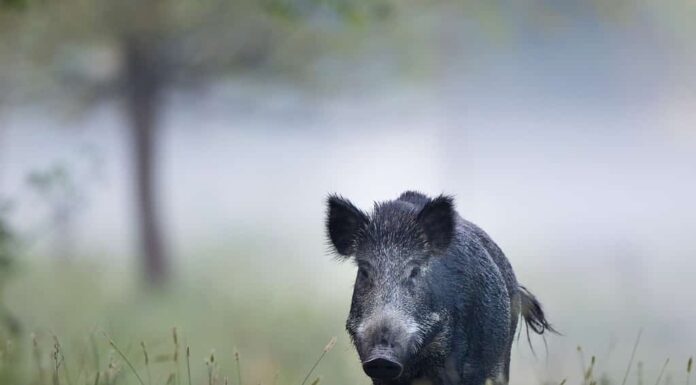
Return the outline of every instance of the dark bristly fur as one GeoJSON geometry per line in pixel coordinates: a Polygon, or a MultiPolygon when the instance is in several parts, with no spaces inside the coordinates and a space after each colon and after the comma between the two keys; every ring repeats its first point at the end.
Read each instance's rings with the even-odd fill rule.
{"type": "Polygon", "coordinates": [[[352,258],[358,266],[351,308],[346,327],[356,347],[366,373],[371,376],[375,385],[408,385],[417,379],[428,381],[433,385],[483,385],[488,378],[498,384],[509,382],[510,351],[520,315],[528,328],[538,334],[555,332],[547,320],[540,303],[527,289],[518,284],[509,262],[501,250],[482,229],[458,216],[451,197],[441,196],[431,198],[419,192],[407,191],[395,200],[376,204],[371,214],[364,213],[347,200],[335,195],[329,196],[326,223],[328,238],[335,252],[344,258],[352,258]]]}

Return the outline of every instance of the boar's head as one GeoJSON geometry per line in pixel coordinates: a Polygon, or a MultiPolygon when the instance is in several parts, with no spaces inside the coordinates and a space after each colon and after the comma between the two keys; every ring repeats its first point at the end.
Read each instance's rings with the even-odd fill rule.
{"type": "Polygon", "coordinates": [[[436,268],[438,256],[446,252],[454,236],[456,216],[451,198],[443,196],[432,199],[412,192],[411,199],[400,198],[394,201],[377,204],[371,214],[364,213],[347,200],[337,196],[329,196],[326,224],[329,240],[339,258],[353,260],[358,268],[349,317],[346,326],[360,357],[364,371],[377,382],[403,381],[418,375],[418,368],[425,361],[441,358],[446,353],[444,344],[447,313],[439,294],[443,285],[442,269],[436,268]]]}

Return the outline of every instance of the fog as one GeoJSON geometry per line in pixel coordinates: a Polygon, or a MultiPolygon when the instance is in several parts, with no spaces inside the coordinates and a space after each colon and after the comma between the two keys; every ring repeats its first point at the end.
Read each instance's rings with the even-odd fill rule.
{"type": "MultiPolygon", "coordinates": [[[[433,31],[426,52],[416,51],[412,72],[394,70],[392,53],[412,43],[379,51],[345,62],[333,57],[317,62],[311,72],[321,82],[297,82],[256,75],[228,75],[194,88],[176,87],[165,94],[156,159],[156,187],[167,248],[174,255],[172,266],[178,277],[193,275],[202,282],[218,267],[234,269],[236,257],[250,271],[248,287],[316,297],[334,305],[327,311],[347,313],[355,270],[352,264],[333,261],[323,233],[326,195],[337,192],[368,212],[375,201],[391,200],[407,189],[454,196],[459,214],[484,228],[509,256],[519,281],[536,293],[562,336],[549,336],[547,349],[535,338],[536,358],[521,339],[514,349],[513,374],[529,383],[579,375],[578,344],[614,378],[622,378],[638,329],[644,329],[638,359],[646,362],[648,375],[656,374],[664,357],[687,358],[696,346],[694,293],[696,268],[696,129],[696,57],[692,42],[668,27],[669,22],[638,15],[630,22],[601,23],[590,17],[528,25],[517,19],[517,33],[489,41],[473,25],[443,15],[443,27],[433,31]]],[[[0,196],[12,198],[11,222],[30,239],[26,258],[38,264],[55,259],[57,238],[69,236],[70,263],[88,262],[126,273],[137,266],[137,234],[131,150],[121,101],[103,100],[77,112],[47,103],[17,103],[3,109],[0,118],[0,196]],[[50,227],[50,207],[26,181],[30,173],[58,165],[74,180],[79,203],[63,233],[50,227]]],[[[223,282],[213,290],[238,290],[234,282],[223,282]]],[[[508,15],[523,11],[512,6],[508,15]]],[[[682,368],[674,367],[679,382],[682,368]]]]}

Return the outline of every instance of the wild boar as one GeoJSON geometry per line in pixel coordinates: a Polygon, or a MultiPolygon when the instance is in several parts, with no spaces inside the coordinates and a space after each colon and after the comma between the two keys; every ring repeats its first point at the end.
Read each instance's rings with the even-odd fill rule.
{"type": "Polygon", "coordinates": [[[509,380],[511,347],[520,315],[529,329],[539,334],[555,331],[549,323],[538,300],[517,281],[511,265],[501,250],[483,230],[459,216],[450,196],[428,197],[418,192],[408,191],[395,200],[375,204],[373,211],[368,214],[355,207],[351,202],[337,195],[328,196],[326,226],[331,247],[339,259],[352,259],[358,267],[346,328],[357,350],[363,369],[376,385],[403,385],[415,383],[428,383],[434,385],[480,385],[489,380],[497,384],[506,384],[509,380]]]}

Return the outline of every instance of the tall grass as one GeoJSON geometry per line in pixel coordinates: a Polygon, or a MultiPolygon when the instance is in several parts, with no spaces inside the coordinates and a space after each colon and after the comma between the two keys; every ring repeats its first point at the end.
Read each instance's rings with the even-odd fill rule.
{"type": "MultiPolygon", "coordinates": [[[[296,296],[292,290],[282,291],[240,285],[237,290],[209,290],[209,286],[183,283],[166,296],[146,297],[125,285],[100,286],[94,276],[77,274],[64,279],[76,283],[74,288],[66,285],[50,286],[51,299],[40,298],[37,286],[40,282],[53,282],[43,275],[18,286],[11,298],[17,314],[26,323],[25,330],[37,333],[20,340],[0,331],[0,385],[203,385],[207,384],[224,385],[368,385],[370,381],[361,370],[358,360],[344,333],[339,340],[325,341],[344,325],[346,304],[335,304],[311,297],[296,296]],[[212,359],[209,354],[212,347],[217,348],[212,359]],[[104,287],[119,288],[108,292],[104,287]]],[[[666,385],[672,379],[671,385],[692,384],[693,359],[684,360],[677,373],[674,358],[666,368],[657,355],[665,356],[643,342],[640,330],[634,341],[626,342],[627,353],[621,357],[620,367],[608,365],[603,356],[590,350],[591,343],[557,358],[563,363],[580,361],[581,371],[575,369],[568,373],[556,371],[550,384],[580,385],[666,385]],[[639,374],[636,380],[636,363],[639,374]]],[[[520,375],[513,366],[512,383],[523,385],[541,382],[520,375]]]]}
{"type": "MultiPolygon", "coordinates": [[[[174,352],[168,356],[160,356],[160,361],[174,363],[173,371],[167,373],[166,377],[155,380],[151,373],[152,357],[145,342],[141,340],[139,349],[143,359],[137,362],[130,357],[135,353],[129,354],[129,349],[123,349],[112,337],[104,333],[106,341],[111,349],[111,353],[108,365],[102,372],[96,364],[96,371],[90,370],[88,366],[82,365],[75,383],[66,364],[66,354],[57,336],[52,336],[53,348],[50,353],[52,366],[50,381],[50,385],[124,385],[131,384],[133,378],[138,385],[146,385],[142,372],[146,372],[147,385],[157,384],[166,385],[185,384],[194,385],[191,374],[191,349],[188,345],[184,348],[186,371],[186,379],[179,374],[179,359],[177,355],[180,348],[178,330],[173,328],[172,337],[174,352]],[[126,367],[130,377],[122,372],[121,367],[126,367]]],[[[34,361],[34,375],[30,385],[48,385],[44,365],[44,351],[37,335],[31,334],[31,355],[34,361]]],[[[582,366],[581,384],[586,385],[611,384],[603,375],[601,381],[597,380],[597,366],[600,364],[594,355],[590,358],[589,363],[585,362],[583,349],[579,346],[577,350],[582,366]]],[[[221,367],[215,351],[211,351],[204,362],[207,375],[207,385],[230,385],[229,375],[221,375],[221,367]]],[[[334,336],[327,343],[304,375],[303,380],[295,385],[319,385],[322,377],[317,375],[310,383],[312,376],[325,357],[336,346],[337,340],[334,336]]],[[[671,359],[666,359],[662,365],[654,385],[668,384],[670,376],[666,374],[671,359]],[[663,381],[667,376],[667,382],[663,381]]],[[[241,364],[240,353],[236,350],[231,360],[234,361],[232,370],[236,372],[236,383],[242,385],[241,364]]],[[[0,369],[6,369],[12,343],[5,342],[4,349],[0,350],[0,369]]],[[[686,364],[685,385],[690,385],[693,368],[693,357],[689,357],[686,364]]],[[[631,369],[641,337],[642,330],[636,338],[628,363],[628,372],[631,369]]],[[[639,362],[637,383],[643,383],[642,373],[643,362],[639,362]]],[[[72,361],[89,361],[89,357],[74,357],[72,361]]],[[[621,381],[622,385],[630,382],[626,373],[621,381]]],[[[564,379],[556,384],[564,385],[568,384],[568,379],[564,379]]],[[[0,381],[2,385],[12,383],[0,381]]]]}
{"type": "MultiPolygon", "coordinates": [[[[335,345],[337,340],[336,337],[332,337],[330,341],[327,344],[322,351],[322,352],[303,380],[301,385],[305,385],[311,375],[322,360],[327,353],[332,350],[335,345]]],[[[318,379],[314,382],[318,383],[318,379]]]]}
{"type": "Polygon", "coordinates": [[[640,342],[643,330],[641,327],[638,332],[632,351],[626,371],[623,379],[621,385],[625,385],[633,363],[638,346],[640,342]]]}
{"type": "MultiPolygon", "coordinates": [[[[582,373],[582,385],[597,385],[598,383],[595,377],[597,361],[595,356],[592,356],[589,365],[585,365],[583,349],[578,345],[577,350],[581,365],[582,373]]],[[[640,342],[642,334],[642,329],[639,331],[633,346],[626,371],[623,377],[621,384],[628,383],[629,374],[636,356],[636,352],[640,342]]],[[[668,357],[661,367],[654,385],[659,385],[663,383],[663,378],[670,361],[668,357]]],[[[641,385],[644,383],[643,376],[643,369],[644,363],[640,360],[637,364],[637,375],[636,384],[641,385]]],[[[685,385],[690,385],[690,376],[693,366],[693,358],[691,357],[687,360],[685,385]]],[[[610,385],[611,383],[606,376],[602,376],[599,383],[603,385],[610,385]]],[[[559,385],[566,385],[567,379],[563,379],[559,385]]],[[[668,375],[665,384],[670,383],[668,375]]]]}
{"type": "MultiPolygon", "coordinates": [[[[156,381],[153,377],[151,369],[152,357],[145,342],[141,341],[139,345],[142,361],[137,361],[132,358],[128,348],[124,349],[110,336],[104,332],[104,337],[111,350],[108,366],[101,372],[97,363],[95,372],[91,370],[86,366],[81,366],[77,384],[73,382],[66,364],[66,356],[58,337],[53,336],[53,348],[50,353],[52,365],[50,385],[101,385],[124,385],[132,383],[133,378],[138,385],[146,385],[142,372],[146,372],[147,385],[157,384],[169,385],[182,384],[186,381],[188,385],[194,385],[191,374],[191,348],[187,345],[185,349],[186,380],[178,374],[178,364],[179,338],[177,330],[173,328],[172,339],[175,352],[169,357],[160,355],[157,360],[161,362],[170,361],[174,364],[174,371],[169,373],[164,380],[156,381]],[[124,374],[122,367],[126,367],[130,377],[124,374]]],[[[39,338],[35,335],[31,335],[31,351],[34,362],[35,375],[30,385],[48,385],[43,364],[43,351],[39,338]]],[[[222,377],[222,383],[220,373],[221,367],[213,350],[204,362],[207,370],[207,385],[214,385],[222,384],[229,385],[229,376],[222,377]]],[[[305,385],[326,355],[332,350],[338,340],[333,336],[322,350],[318,358],[307,372],[301,384],[305,385]]],[[[7,346],[11,344],[6,341],[4,349],[0,349],[0,375],[6,368],[10,354],[7,346]]],[[[240,352],[235,352],[234,357],[237,384],[242,385],[240,352]]],[[[3,380],[0,376],[0,385],[15,385],[3,380]]],[[[318,385],[321,377],[317,377],[311,384],[318,385]]],[[[89,357],[78,357],[82,361],[88,361],[89,357]]]]}

